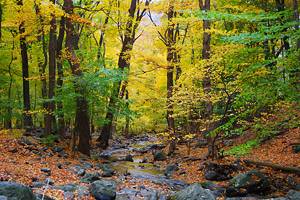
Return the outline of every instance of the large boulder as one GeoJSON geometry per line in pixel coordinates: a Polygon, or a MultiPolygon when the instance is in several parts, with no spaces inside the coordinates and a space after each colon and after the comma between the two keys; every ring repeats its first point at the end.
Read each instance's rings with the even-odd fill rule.
{"type": "Polygon", "coordinates": [[[93,197],[95,197],[96,200],[115,200],[116,196],[116,184],[114,181],[110,180],[100,180],[93,182],[90,186],[90,191],[93,197]]]}
{"type": "Polygon", "coordinates": [[[196,183],[197,184],[193,184],[182,190],[177,192],[173,195],[172,195],[170,199],[173,200],[214,200],[216,199],[210,190],[209,190],[202,188],[200,184],[196,183]]]}
{"type": "Polygon", "coordinates": [[[204,175],[207,180],[214,181],[221,181],[228,180],[232,178],[232,174],[235,170],[235,167],[232,165],[225,165],[214,163],[208,163],[205,167],[204,171],[204,175]]]}
{"type": "Polygon", "coordinates": [[[0,196],[7,197],[7,199],[12,200],[36,200],[36,198],[32,191],[29,187],[17,183],[9,182],[0,182],[0,196]]]}
{"type": "Polygon", "coordinates": [[[270,182],[267,176],[264,174],[256,170],[253,170],[246,173],[240,174],[239,174],[233,178],[230,182],[229,186],[226,191],[226,196],[231,197],[235,197],[240,196],[238,197],[244,196],[248,194],[255,194],[262,195],[267,194],[270,188],[270,182]]]}

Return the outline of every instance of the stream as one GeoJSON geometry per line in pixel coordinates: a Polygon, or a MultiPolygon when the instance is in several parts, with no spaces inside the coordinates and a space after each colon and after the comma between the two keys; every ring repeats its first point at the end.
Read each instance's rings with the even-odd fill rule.
{"type": "Polygon", "coordinates": [[[157,138],[149,138],[145,136],[144,137],[131,139],[124,144],[118,143],[111,145],[111,147],[101,153],[100,157],[107,160],[118,175],[120,182],[128,178],[132,182],[138,181],[141,182],[145,181],[150,182],[159,186],[163,186],[168,188],[168,192],[164,191],[164,192],[149,188],[143,185],[140,185],[139,188],[124,188],[120,190],[117,194],[117,200],[123,200],[127,199],[129,200],[133,199],[137,199],[137,197],[142,197],[146,199],[158,199],[162,200],[166,198],[167,193],[173,192],[184,188],[188,185],[182,181],[170,178],[165,175],[165,169],[157,164],[153,162],[148,162],[153,160],[153,158],[145,158],[143,153],[150,152],[153,150],[160,149],[164,147],[162,144],[160,144],[157,138]],[[131,158],[131,161],[127,161],[128,154],[131,158]]]}

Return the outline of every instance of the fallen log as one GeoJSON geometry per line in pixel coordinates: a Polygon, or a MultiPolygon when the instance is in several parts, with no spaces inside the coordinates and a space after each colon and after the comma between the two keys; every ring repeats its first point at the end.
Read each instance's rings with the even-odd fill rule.
{"type": "Polygon", "coordinates": [[[288,172],[300,175],[300,168],[296,167],[283,166],[281,165],[275,164],[268,162],[264,162],[249,160],[244,160],[244,163],[249,165],[253,165],[260,166],[269,167],[274,169],[279,170],[286,172],[288,172]]]}

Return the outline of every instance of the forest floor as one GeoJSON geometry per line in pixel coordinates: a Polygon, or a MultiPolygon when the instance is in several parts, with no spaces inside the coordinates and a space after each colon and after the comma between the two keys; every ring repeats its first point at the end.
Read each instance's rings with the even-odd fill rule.
{"type": "MultiPolygon", "coordinates": [[[[24,184],[33,188],[35,192],[47,195],[55,199],[95,199],[88,194],[84,195],[77,192],[67,194],[57,186],[69,184],[75,184],[79,185],[88,192],[88,184],[80,181],[81,177],[76,174],[73,169],[76,166],[86,166],[86,173],[102,172],[101,168],[97,165],[108,161],[94,156],[88,158],[71,152],[68,146],[61,143],[56,143],[54,147],[47,147],[41,144],[37,138],[33,137],[20,137],[20,130],[2,130],[0,133],[0,181],[12,181],[24,184]],[[51,185],[46,184],[41,187],[35,187],[34,184],[38,182],[45,182],[45,180],[50,180],[51,185]],[[62,147],[64,154],[61,154],[62,150],[56,147],[62,147]]],[[[116,180],[118,184],[117,189],[121,194],[125,187],[129,191],[139,190],[143,185],[143,188],[152,189],[167,194],[169,190],[175,189],[172,187],[177,184],[176,180],[187,183],[206,182],[203,168],[205,163],[199,159],[207,155],[207,148],[191,148],[189,156],[187,145],[179,145],[175,155],[164,161],[154,161],[153,156],[151,151],[141,154],[137,154],[135,158],[141,164],[141,160],[145,160],[163,172],[168,165],[176,163],[180,168],[173,175],[171,179],[162,179],[154,181],[150,178],[137,178],[124,171],[115,173],[110,179],[116,180]],[[174,185],[173,182],[167,185],[167,180],[175,180],[174,185]]],[[[231,156],[227,156],[215,162],[226,164],[232,163],[238,160],[250,160],[268,162],[285,166],[300,167],[300,153],[293,153],[292,144],[300,141],[300,128],[295,128],[287,131],[251,150],[249,154],[238,158],[231,156]]],[[[243,169],[237,173],[245,172],[255,168],[263,172],[273,179],[283,183],[281,189],[274,192],[272,196],[282,196],[290,189],[287,180],[292,180],[299,184],[300,182],[300,177],[291,173],[285,173],[266,167],[249,166],[241,162],[243,169]]],[[[219,181],[218,185],[226,187],[229,181],[219,181]]],[[[136,195],[136,199],[144,199],[142,194],[136,195]]],[[[122,164],[120,168],[126,168],[126,164],[122,164]]],[[[118,153],[115,155],[120,155],[124,153],[118,153]]],[[[125,151],[125,155],[130,152],[125,151]]]]}

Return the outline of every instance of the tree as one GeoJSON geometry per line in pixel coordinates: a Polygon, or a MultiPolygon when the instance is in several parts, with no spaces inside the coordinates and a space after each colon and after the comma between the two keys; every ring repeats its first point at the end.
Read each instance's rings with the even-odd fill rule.
{"type": "MultiPolygon", "coordinates": [[[[23,87],[23,103],[24,107],[23,120],[23,124],[25,128],[29,128],[32,127],[33,123],[32,122],[32,118],[30,112],[30,106],[31,108],[30,101],[30,96],[29,79],[28,81],[29,75],[29,70],[28,57],[27,46],[24,21],[21,21],[19,27],[20,41],[20,45],[22,61],[22,67],[23,87]]],[[[20,7],[19,9],[21,10],[23,5],[23,1],[22,0],[18,0],[16,4],[20,7]]]]}
{"type": "MultiPolygon", "coordinates": [[[[135,41],[140,37],[136,35],[137,30],[142,19],[145,15],[150,2],[149,0],[145,0],[145,7],[142,11],[140,7],[141,2],[136,0],[131,0],[130,7],[128,11],[128,17],[123,33],[122,32],[122,28],[119,21],[118,26],[119,29],[122,45],[121,51],[119,55],[118,63],[118,67],[121,74],[127,78],[126,72],[127,74],[130,66],[131,52],[135,41]]],[[[112,92],[108,106],[106,115],[105,119],[107,123],[103,126],[100,137],[96,140],[100,142],[99,146],[103,148],[107,148],[109,144],[109,139],[112,135],[112,131],[113,123],[115,112],[118,112],[117,103],[118,99],[122,99],[125,93],[127,85],[127,80],[121,81],[120,79],[113,87],[112,92]]]]}
{"type": "Polygon", "coordinates": [[[76,102],[75,130],[75,132],[79,137],[78,151],[86,155],[90,155],[90,133],[89,120],[88,103],[85,97],[85,91],[82,85],[80,85],[80,78],[84,75],[80,68],[80,62],[77,57],[75,51],[74,42],[78,40],[75,34],[74,28],[72,20],[72,15],[74,14],[73,7],[73,0],[64,0],[64,9],[67,14],[66,21],[66,46],[68,55],[67,55],[69,63],[71,67],[72,73],[74,76],[74,84],[75,90],[78,95],[76,102]]]}
{"type": "MultiPolygon", "coordinates": [[[[56,18],[55,14],[51,14],[52,19],[51,19],[50,23],[49,44],[49,84],[48,97],[50,101],[48,104],[45,127],[46,134],[48,134],[52,133],[54,127],[55,121],[54,111],[55,109],[55,104],[53,98],[55,93],[56,79],[56,67],[57,47],[57,40],[56,31],[57,27],[56,22],[56,18]]],[[[50,1],[54,4],[55,4],[55,0],[50,1]]]]}

